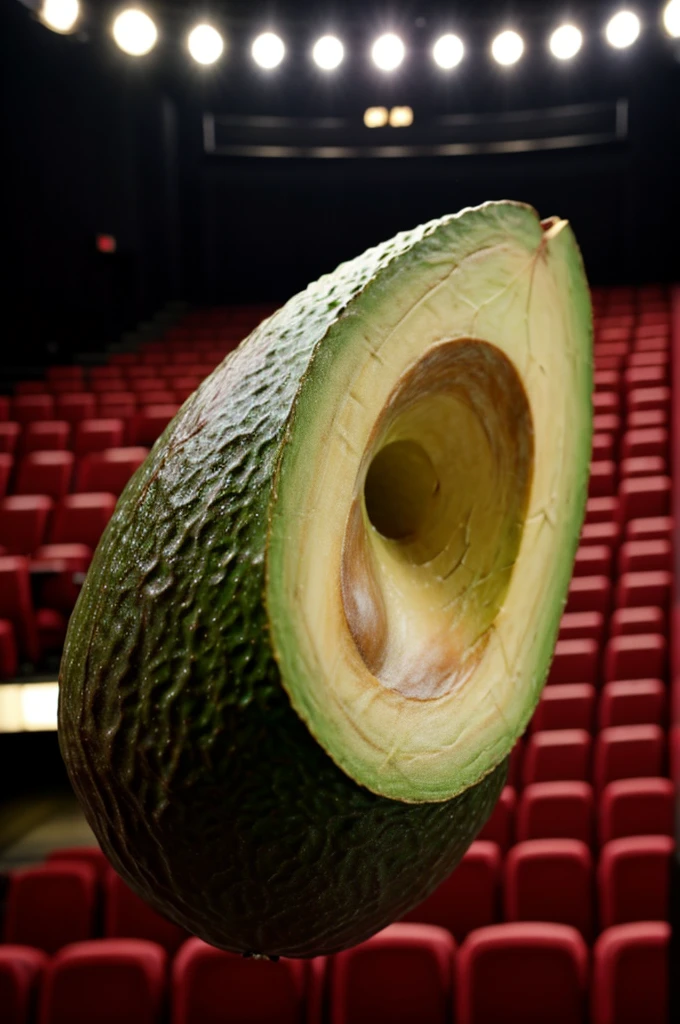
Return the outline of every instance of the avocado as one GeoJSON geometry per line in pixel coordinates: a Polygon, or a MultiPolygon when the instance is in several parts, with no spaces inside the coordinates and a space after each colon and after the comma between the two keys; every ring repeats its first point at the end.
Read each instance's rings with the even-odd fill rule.
{"type": "Polygon", "coordinates": [[[257,328],[189,398],[129,483],[101,540],[70,623],[60,674],[59,737],[70,778],[103,849],[130,886],[160,912],[216,946],[245,954],[306,957],[339,951],[371,935],[423,900],[450,872],[487,819],[504,782],[508,755],[530,719],[550,664],[585,507],[591,439],[591,309],[580,253],[566,220],[543,220],[527,205],[499,201],[436,220],[379,245],[308,287],[257,328]]]}

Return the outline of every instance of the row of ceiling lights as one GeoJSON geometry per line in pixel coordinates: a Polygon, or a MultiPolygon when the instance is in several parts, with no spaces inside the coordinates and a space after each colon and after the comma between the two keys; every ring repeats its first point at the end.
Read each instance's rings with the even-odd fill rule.
{"type": "MultiPolygon", "coordinates": [[[[112,34],[118,46],[132,56],[143,56],[152,50],[158,40],[158,31],[152,18],[141,9],[129,8],[118,13],[112,24],[112,34]]],[[[190,54],[200,65],[214,64],[224,52],[224,39],[217,29],[208,24],[199,24],[188,33],[187,46],[190,54]]],[[[605,37],[612,48],[623,49],[633,46],[642,31],[641,19],[631,10],[621,10],[610,18],[605,27],[605,37]]],[[[80,13],[79,0],[44,0],[41,10],[41,20],[55,31],[70,32],[76,27],[80,13]]],[[[374,42],[370,53],[374,63],[381,71],[394,71],[404,60],[406,49],[402,40],[395,33],[385,33],[374,42]]],[[[251,53],[254,60],[262,69],[274,69],[285,57],[285,44],[274,32],[264,32],[252,42],[251,53]]],[[[573,24],[562,24],[549,37],[549,49],[557,59],[568,60],[576,56],[583,44],[583,32],[573,24]]],[[[493,38],[490,53],[499,64],[507,66],[517,63],[524,53],[525,45],[521,36],[514,30],[505,30],[493,38]]],[[[330,72],[340,66],[344,57],[344,46],[336,36],[327,35],[317,40],[312,51],[313,60],[319,68],[330,72]]],[[[432,49],[433,60],[443,69],[452,69],[461,63],[465,53],[464,43],[457,35],[449,33],[438,39],[432,49]]],[[[669,0],[663,11],[662,19],[666,32],[673,38],[680,38],[680,0],[669,0]]]]}

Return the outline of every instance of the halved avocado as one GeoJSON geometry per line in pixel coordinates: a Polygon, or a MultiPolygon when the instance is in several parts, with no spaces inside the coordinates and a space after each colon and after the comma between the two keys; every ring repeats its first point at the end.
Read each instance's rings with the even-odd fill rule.
{"type": "Polygon", "coordinates": [[[217,946],[246,953],[304,956],[333,952],[365,938],[418,903],[451,871],[488,816],[503,783],[507,755],[529,720],[546,676],[570,576],[586,499],[591,433],[591,319],[588,288],[569,224],[516,203],[493,203],[436,221],[382,244],[312,285],[259,327],[191,396],[128,486],[101,541],[71,621],[62,665],[59,716],[61,746],[71,779],[103,848],[132,887],[160,911],[217,946]]]}

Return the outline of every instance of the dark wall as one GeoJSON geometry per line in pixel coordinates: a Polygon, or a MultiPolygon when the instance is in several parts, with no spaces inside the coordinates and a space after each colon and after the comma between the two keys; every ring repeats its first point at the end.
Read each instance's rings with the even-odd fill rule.
{"type": "Polygon", "coordinates": [[[593,282],[671,280],[680,277],[680,264],[671,226],[680,222],[680,65],[669,42],[651,25],[633,53],[616,54],[604,47],[595,21],[585,24],[589,46],[572,68],[562,67],[545,55],[543,43],[552,8],[543,4],[526,26],[530,49],[522,65],[507,73],[493,66],[486,52],[490,22],[469,25],[470,55],[454,76],[444,76],[430,65],[426,51],[433,29],[414,20],[405,26],[412,44],[408,63],[391,81],[370,71],[363,54],[374,27],[354,26],[348,66],[337,80],[324,79],[309,66],[306,37],[316,25],[288,24],[289,60],[273,75],[262,75],[247,58],[247,42],[258,26],[247,18],[230,30],[227,58],[214,70],[197,69],[178,45],[184,23],[170,23],[163,45],[139,62],[118,52],[105,31],[104,6],[89,4],[88,40],[61,37],[40,26],[16,0],[8,0],[0,7],[5,106],[3,116],[4,163],[8,178],[4,224],[6,317],[15,323],[7,358],[14,361],[58,354],[110,340],[169,298],[182,297],[198,303],[281,299],[363,248],[426,219],[492,198],[515,198],[533,203],[543,215],[558,213],[573,220],[593,282]],[[225,159],[203,154],[203,111],[302,115],[335,114],[360,120],[365,105],[409,102],[417,114],[508,110],[622,97],[630,102],[630,137],[624,144],[561,152],[450,158],[342,161],[225,159]],[[119,250],[113,258],[95,252],[94,235],[103,231],[116,235],[119,250]]]}

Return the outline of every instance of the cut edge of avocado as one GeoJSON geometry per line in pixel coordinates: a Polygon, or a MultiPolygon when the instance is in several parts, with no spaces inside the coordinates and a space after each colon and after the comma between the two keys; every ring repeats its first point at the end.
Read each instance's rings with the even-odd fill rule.
{"type": "Polygon", "coordinates": [[[589,292],[578,247],[566,220],[540,220],[533,208],[513,203],[490,203],[424,226],[419,239],[395,255],[349,303],[318,344],[298,390],[279,457],[269,515],[265,594],[273,649],[290,703],[323,748],[352,779],[379,795],[407,802],[446,801],[478,782],[507,756],[529,721],[546,678],[565,601],[587,495],[592,423],[592,323],[589,292]]]}

